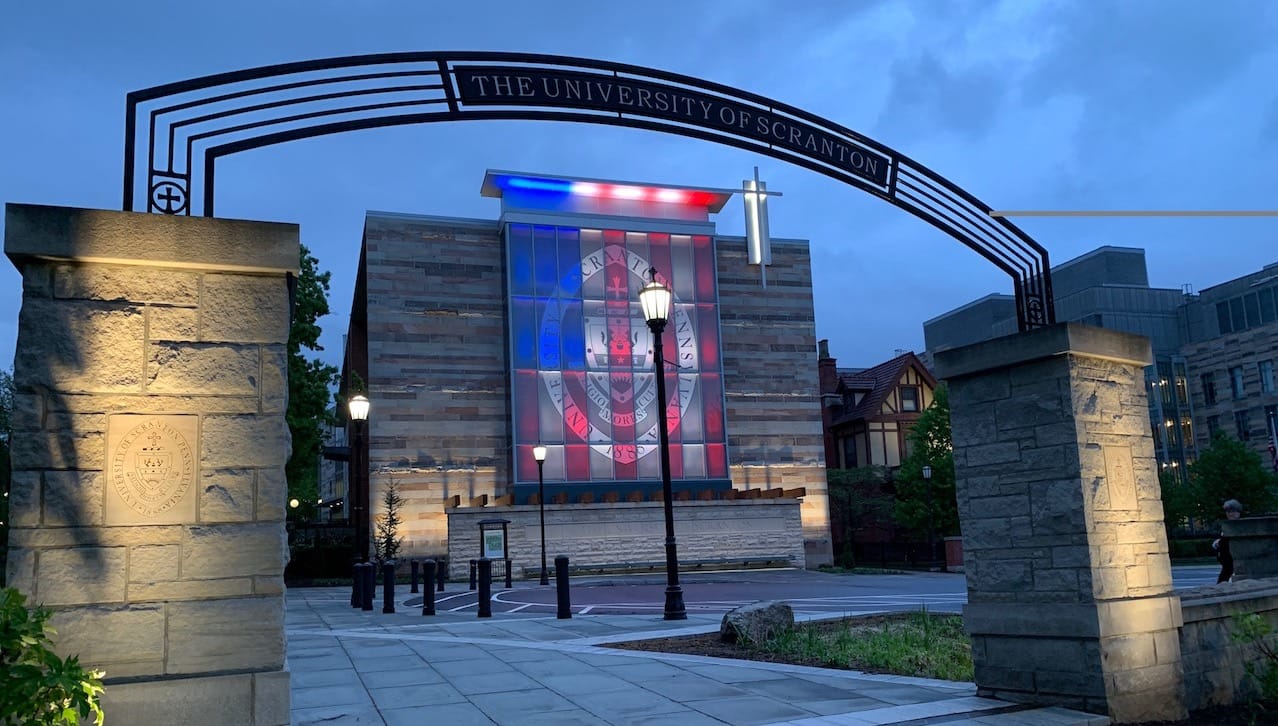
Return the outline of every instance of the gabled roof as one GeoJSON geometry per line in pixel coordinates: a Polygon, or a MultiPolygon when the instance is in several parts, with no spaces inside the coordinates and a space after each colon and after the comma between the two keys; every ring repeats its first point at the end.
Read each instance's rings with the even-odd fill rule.
{"type": "Polygon", "coordinates": [[[850,371],[845,369],[839,369],[839,394],[857,391],[866,393],[853,408],[844,410],[839,417],[839,421],[872,417],[880,411],[884,400],[901,379],[907,368],[914,367],[933,390],[937,384],[935,379],[914,353],[908,352],[871,368],[850,371]]]}

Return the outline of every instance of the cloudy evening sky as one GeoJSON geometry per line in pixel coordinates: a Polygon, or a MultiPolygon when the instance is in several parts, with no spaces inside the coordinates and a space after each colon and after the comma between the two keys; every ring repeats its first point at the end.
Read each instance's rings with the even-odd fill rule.
{"type": "MultiPolygon", "coordinates": [[[[247,1],[164,3],[43,1],[7,4],[0,18],[0,201],[119,209],[125,94],[132,90],[214,73],[298,60],[390,51],[495,50],[582,56],[652,67],[718,82],[794,105],[858,131],[930,167],[996,209],[1274,209],[1278,207],[1278,5],[1266,2],[767,2],[762,0],[609,2],[247,1]]],[[[487,168],[685,185],[738,186],[757,165],[770,188],[785,193],[770,205],[773,236],[807,238],[812,244],[818,338],[828,338],[841,366],[875,365],[899,348],[922,350],[922,321],[991,292],[1011,293],[1011,280],[964,246],[901,210],[815,173],[746,151],[641,130],[522,121],[439,124],[352,133],[244,152],[218,164],[218,216],[298,222],[303,239],[333,276],[324,358],[339,360],[365,209],[493,219],[500,203],[478,195],[487,168]]],[[[1060,263],[1103,244],[1145,247],[1153,285],[1201,289],[1278,261],[1278,217],[1260,218],[1023,218],[1016,221],[1060,263]]],[[[0,264],[0,367],[13,361],[20,281],[10,264],[0,264]]],[[[734,200],[715,220],[724,233],[741,234],[741,204],[734,200]]]]}

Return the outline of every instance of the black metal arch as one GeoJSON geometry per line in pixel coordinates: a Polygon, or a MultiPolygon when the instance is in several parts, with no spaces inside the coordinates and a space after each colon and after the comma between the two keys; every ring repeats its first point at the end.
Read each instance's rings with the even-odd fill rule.
{"type": "Polygon", "coordinates": [[[208,76],[128,93],[125,136],[123,209],[134,212],[136,186],[142,182],[147,212],[214,216],[214,164],[225,155],[293,140],[369,128],[448,121],[509,119],[566,121],[647,129],[711,141],[764,154],[832,177],[906,210],[957,239],[1013,278],[1021,331],[1055,322],[1048,252],[1009,220],[989,216],[991,208],[933,171],[881,143],[806,111],[731,87],[660,70],[583,58],[498,52],[407,52],[331,58],[268,66],[208,76]],[[138,112],[147,113],[145,129],[138,131],[138,112]]]}

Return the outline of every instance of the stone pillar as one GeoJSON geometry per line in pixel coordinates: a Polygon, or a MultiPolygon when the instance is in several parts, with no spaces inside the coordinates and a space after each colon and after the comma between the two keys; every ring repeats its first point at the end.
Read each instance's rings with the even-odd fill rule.
{"type": "Polygon", "coordinates": [[[1148,338],[1073,324],[1062,324],[939,353],[936,357],[937,374],[949,384],[958,501],[969,591],[963,619],[972,640],[978,694],[1014,701],[1058,705],[1107,714],[1117,723],[1184,718],[1185,714],[1178,629],[1182,622],[1179,600],[1173,593],[1162,508],[1143,382],[1143,367],[1151,361],[1148,338]]]}
{"type": "Polygon", "coordinates": [[[285,421],[289,295],[286,274],[298,268],[298,230],[293,225],[7,204],[4,250],[23,275],[23,294],[15,366],[9,583],[54,611],[57,650],[106,671],[104,707],[110,723],[289,723],[289,679],[284,667],[285,462],[291,446],[285,421]]]}

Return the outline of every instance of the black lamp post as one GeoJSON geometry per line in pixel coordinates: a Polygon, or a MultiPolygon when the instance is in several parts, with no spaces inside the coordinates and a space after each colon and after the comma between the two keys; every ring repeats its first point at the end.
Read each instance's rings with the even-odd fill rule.
{"type": "Polygon", "coordinates": [[[672,300],[672,294],[669,288],[655,280],[656,267],[649,269],[650,282],[640,291],[639,295],[643,316],[653,335],[654,363],[656,374],[661,468],[666,537],[665,545],[666,553],[667,585],[665,600],[664,620],[681,620],[687,617],[678,577],[678,561],[674,528],[670,471],[668,423],[666,413],[666,397],[662,334],[669,319],[672,300]]]}
{"type": "Polygon", "coordinates": [[[922,468],[922,474],[927,492],[928,522],[928,556],[929,568],[935,559],[934,536],[933,501],[933,495],[931,483],[932,469],[930,465],[924,465],[922,468]]]}
{"type": "Polygon", "coordinates": [[[367,480],[368,467],[364,455],[363,429],[366,423],[370,407],[369,399],[365,395],[356,394],[349,399],[348,407],[353,429],[353,437],[350,460],[351,468],[351,486],[347,496],[351,499],[352,516],[356,543],[356,554],[360,562],[368,562],[369,552],[369,535],[367,518],[369,505],[369,496],[367,480]]]}
{"type": "Polygon", "coordinates": [[[539,495],[538,499],[539,507],[541,542],[541,566],[540,585],[549,585],[547,570],[544,507],[544,476],[543,472],[544,464],[548,449],[543,445],[539,444],[533,448],[533,454],[538,466],[538,473],[539,495]]]}

